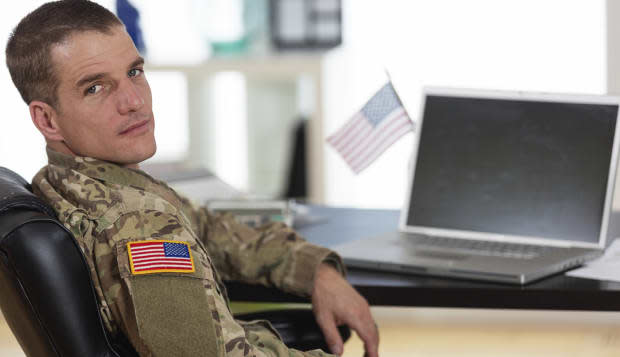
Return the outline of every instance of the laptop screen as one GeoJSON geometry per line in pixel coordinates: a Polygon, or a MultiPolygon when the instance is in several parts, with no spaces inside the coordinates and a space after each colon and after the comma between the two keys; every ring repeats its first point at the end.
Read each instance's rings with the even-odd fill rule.
{"type": "Polygon", "coordinates": [[[596,243],[601,230],[618,109],[617,105],[502,99],[491,99],[437,95],[426,95],[422,124],[406,225],[522,236],[528,236],[596,243]]]}

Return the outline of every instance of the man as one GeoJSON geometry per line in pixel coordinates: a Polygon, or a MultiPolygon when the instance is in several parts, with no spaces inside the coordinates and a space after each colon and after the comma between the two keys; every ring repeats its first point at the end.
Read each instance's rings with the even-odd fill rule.
{"type": "Polygon", "coordinates": [[[104,325],[113,334],[125,334],[139,353],[148,356],[323,356],[321,351],[301,352],[287,349],[267,322],[235,322],[230,312],[222,279],[232,279],[278,287],[285,291],[311,297],[316,318],[333,353],[342,354],[342,341],[336,329],[336,324],[347,323],[363,339],[368,356],[377,357],[378,335],[366,301],[342,278],[343,267],[339,257],[329,250],[309,244],[286,226],[275,224],[255,230],[236,223],[232,217],[211,215],[205,207],[196,207],[167,186],[139,170],[139,163],[154,155],[156,148],[150,88],[143,72],[143,61],[120,21],[109,11],[93,2],[75,0],[46,3],[21,20],[9,40],[6,51],[8,68],[15,84],[29,108],[32,121],[46,139],[49,163],[33,179],[33,191],[53,206],[62,222],[72,231],[87,259],[100,303],[104,325]]]}

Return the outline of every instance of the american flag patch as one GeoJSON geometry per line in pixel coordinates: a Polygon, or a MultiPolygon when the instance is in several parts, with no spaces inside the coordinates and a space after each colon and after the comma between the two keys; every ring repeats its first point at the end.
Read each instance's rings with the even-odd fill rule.
{"type": "Polygon", "coordinates": [[[127,249],[132,272],[134,275],[167,272],[177,272],[190,273],[195,271],[193,259],[190,248],[188,243],[178,241],[160,240],[150,240],[146,241],[128,242],[127,249]]]}

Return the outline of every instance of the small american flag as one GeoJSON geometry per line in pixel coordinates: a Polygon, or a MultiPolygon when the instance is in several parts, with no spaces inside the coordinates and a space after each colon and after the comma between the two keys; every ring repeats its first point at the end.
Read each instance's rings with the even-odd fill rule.
{"type": "Polygon", "coordinates": [[[399,138],[414,129],[414,124],[408,116],[391,83],[389,81],[375,94],[361,110],[357,113],[341,128],[331,136],[327,138],[328,143],[336,149],[353,171],[357,174],[367,167],[399,138]]]}
{"type": "Polygon", "coordinates": [[[131,242],[127,244],[128,253],[132,271],[133,274],[144,274],[164,272],[194,272],[195,270],[190,248],[188,243],[176,241],[160,240],[151,240],[145,241],[131,242]]]}

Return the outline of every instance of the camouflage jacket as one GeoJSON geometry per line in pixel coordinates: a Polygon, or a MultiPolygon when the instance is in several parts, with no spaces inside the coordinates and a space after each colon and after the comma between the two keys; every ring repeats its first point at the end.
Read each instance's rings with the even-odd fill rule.
{"type": "Polygon", "coordinates": [[[91,158],[68,156],[48,149],[49,164],[40,170],[33,180],[33,190],[54,208],[61,222],[73,233],[87,260],[98,297],[105,326],[113,334],[124,333],[141,356],[324,356],[321,351],[303,352],[287,349],[269,324],[261,321],[249,323],[234,320],[229,309],[225,289],[220,280],[236,280],[276,287],[284,291],[304,296],[310,296],[315,271],[320,263],[329,262],[343,271],[341,259],[330,251],[307,242],[291,229],[281,224],[274,224],[255,229],[239,224],[229,215],[214,215],[204,207],[197,207],[163,183],[142,172],[91,158]],[[137,248],[145,242],[166,244],[184,249],[183,258],[192,268],[173,269],[168,266],[139,268],[137,248]]]}

